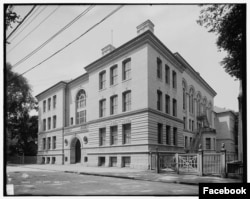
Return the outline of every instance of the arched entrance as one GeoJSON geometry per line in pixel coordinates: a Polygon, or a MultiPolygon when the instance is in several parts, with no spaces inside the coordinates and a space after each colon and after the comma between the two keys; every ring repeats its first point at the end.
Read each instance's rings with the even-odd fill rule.
{"type": "Polygon", "coordinates": [[[80,163],[81,161],[81,145],[79,140],[77,139],[75,146],[75,163],[80,163]]]}
{"type": "Polygon", "coordinates": [[[70,157],[70,163],[72,164],[76,163],[80,163],[81,161],[81,145],[80,140],[76,137],[72,140],[71,144],[70,157]]]}

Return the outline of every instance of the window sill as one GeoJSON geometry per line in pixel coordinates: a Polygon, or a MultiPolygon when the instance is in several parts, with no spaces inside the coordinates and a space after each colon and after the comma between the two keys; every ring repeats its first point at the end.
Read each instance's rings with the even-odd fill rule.
{"type": "Polygon", "coordinates": [[[101,92],[107,89],[108,88],[102,88],[104,89],[99,89],[99,92],[101,92]]]}
{"type": "Polygon", "coordinates": [[[130,79],[122,80],[122,83],[124,83],[131,80],[133,78],[128,78],[130,79]]]}
{"type": "Polygon", "coordinates": [[[118,83],[117,83],[110,85],[110,88],[112,88],[118,85],[118,83]]]}

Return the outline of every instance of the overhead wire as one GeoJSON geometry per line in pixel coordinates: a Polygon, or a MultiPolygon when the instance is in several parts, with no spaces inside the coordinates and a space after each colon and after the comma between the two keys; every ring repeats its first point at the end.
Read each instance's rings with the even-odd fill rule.
{"type": "Polygon", "coordinates": [[[13,67],[14,68],[16,67],[25,61],[40,50],[50,42],[57,36],[67,29],[77,21],[83,16],[89,12],[95,5],[91,5],[75,18],[71,21],[65,26],[62,28],[47,40],[42,44],[38,47],[23,58],[14,64],[13,67]]]}
{"type": "Polygon", "coordinates": [[[48,15],[36,26],[27,34],[15,45],[6,53],[10,53],[14,48],[15,50],[16,45],[17,46],[23,41],[33,32],[41,25],[43,24],[41,23],[43,23],[51,16],[61,7],[57,6],[53,11],[48,14],[50,15],[48,15]]]}
{"type": "Polygon", "coordinates": [[[89,28],[88,30],[83,33],[66,45],[48,57],[42,61],[31,68],[22,73],[14,78],[8,81],[8,83],[12,81],[14,79],[27,73],[37,67],[43,63],[47,61],[63,50],[68,47],[79,39],[87,33],[93,29],[104,21],[115,13],[123,7],[125,5],[122,5],[120,6],[107,15],[102,19],[94,25],[89,28]]]}
{"type": "MultiPolygon", "coordinates": [[[[19,34],[20,29],[25,25],[26,25],[27,21],[28,21],[32,18],[34,14],[36,14],[38,10],[39,10],[41,6],[36,6],[36,7],[33,11],[29,16],[29,17],[26,18],[26,19],[22,24],[19,29],[16,30],[16,34],[19,34]]],[[[9,38],[11,39],[7,41],[10,43],[13,41],[13,38],[9,38]]],[[[16,36],[15,34],[14,39],[16,36]]]]}
{"type": "Polygon", "coordinates": [[[33,17],[35,18],[33,18],[24,26],[23,26],[22,30],[18,30],[20,31],[9,41],[10,43],[24,31],[37,17],[48,7],[46,6],[45,6],[33,17]]]}
{"type": "Polygon", "coordinates": [[[36,5],[34,5],[31,9],[26,15],[23,19],[16,27],[11,33],[7,36],[6,41],[12,36],[15,31],[17,31],[17,30],[25,21],[28,16],[33,12],[36,7],[36,5]]]}

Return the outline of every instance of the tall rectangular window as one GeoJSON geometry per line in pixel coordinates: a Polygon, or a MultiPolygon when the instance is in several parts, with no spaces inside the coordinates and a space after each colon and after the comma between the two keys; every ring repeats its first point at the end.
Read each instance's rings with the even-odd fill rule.
{"type": "Polygon", "coordinates": [[[87,122],[86,121],[86,110],[84,110],[76,112],[76,124],[79,124],[87,122]]]}
{"type": "Polygon", "coordinates": [[[122,131],[123,135],[123,144],[130,144],[131,142],[131,124],[123,124],[122,128],[123,132],[122,131]]]}
{"type": "Polygon", "coordinates": [[[100,137],[99,142],[100,140],[99,144],[100,146],[104,146],[106,142],[106,128],[102,128],[100,129],[99,130],[99,139],[100,137]]]}
{"type": "Polygon", "coordinates": [[[123,93],[123,112],[130,111],[131,109],[131,91],[127,91],[123,93]]]}
{"type": "Polygon", "coordinates": [[[177,87],[177,76],[175,71],[172,71],[172,84],[174,89],[178,88],[177,87]]]}
{"type": "Polygon", "coordinates": [[[161,111],[162,109],[162,92],[159,90],[157,90],[157,110],[161,111]]]}
{"type": "Polygon", "coordinates": [[[74,120],[72,116],[71,118],[71,125],[75,124],[74,123],[74,120]]]}
{"type": "Polygon", "coordinates": [[[102,71],[101,73],[100,71],[99,78],[99,88],[100,90],[105,88],[106,80],[106,71],[102,71]]]}
{"type": "Polygon", "coordinates": [[[183,117],[183,123],[184,127],[182,128],[186,129],[186,117],[183,117]]]}
{"type": "Polygon", "coordinates": [[[177,129],[175,126],[173,129],[173,145],[177,145],[177,129]]]}
{"type": "Polygon", "coordinates": [[[158,123],[158,143],[161,144],[162,144],[162,137],[163,125],[160,123],[158,123]]]}
{"type": "Polygon", "coordinates": [[[56,108],[56,101],[57,99],[55,94],[53,97],[53,108],[56,108]]]}
{"type": "Polygon", "coordinates": [[[188,146],[188,142],[187,144],[188,140],[188,138],[189,137],[185,136],[184,144],[184,148],[187,148],[188,146]]]}
{"type": "Polygon", "coordinates": [[[129,58],[125,60],[124,59],[122,66],[122,80],[126,80],[130,79],[131,75],[131,59],[129,58]]]}
{"type": "Polygon", "coordinates": [[[51,137],[48,137],[47,140],[47,144],[48,148],[46,149],[51,149],[51,137]]]}
{"type": "Polygon", "coordinates": [[[173,116],[177,117],[175,116],[177,116],[177,103],[176,99],[173,99],[173,116]]]}
{"type": "Polygon", "coordinates": [[[191,127],[192,129],[191,124],[191,119],[189,119],[189,128],[190,132],[192,130],[191,127]]]}
{"type": "Polygon", "coordinates": [[[44,100],[43,103],[43,112],[46,112],[46,100],[44,100]]]}
{"type": "Polygon", "coordinates": [[[99,102],[99,106],[100,108],[99,109],[100,117],[104,117],[105,116],[106,108],[106,99],[101,100],[99,102]]]}
{"type": "Polygon", "coordinates": [[[165,95],[165,112],[168,114],[170,114],[170,96],[169,95],[165,95]]]}
{"type": "Polygon", "coordinates": [[[191,136],[190,139],[189,146],[192,147],[193,143],[192,144],[193,140],[191,136]]]}
{"type": "Polygon", "coordinates": [[[192,131],[194,131],[194,121],[192,121],[192,131]]]}
{"type": "Polygon", "coordinates": [[[46,150],[46,138],[44,138],[42,139],[43,145],[43,150],[46,150]]]}
{"type": "Polygon", "coordinates": [[[55,149],[56,149],[56,136],[53,136],[52,139],[53,145],[52,143],[52,148],[55,149]]]}
{"type": "Polygon", "coordinates": [[[43,119],[43,131],[46,131],[46,119],[43,119]]]}
{"type": "Polygon", "coordinates": [[[170,132],[171,128],[171,127],[167,125],[166,128],[166,144],[169,145],[170,145],[171,141],[171,130],[170,132]]]}
{"type": "Polygon", "coordinates": [[[114,85],[117,84],[118,72],[117,73],[118,68],[116,64],[114,67],[113,65],[110,69],[110,85],[114,85]]]}
{"type": "Polygon", "coordinates": [[[49,117],[48,120],[48,130],[52,129],[51,128],[51,117],[49,117]]]}
{"type": "Polygon", "coordinates": [[[162,79],[162,63],[161,59],[157,58],[157,78],[162,79]]]}
{"type": "Polygon", "coordinates": [[[56,128],[56,116],[53,116],[53,128],[56,128]]]}
{"type": "Polygon", "coordinates": [[[205,141],[206,146],[206,150],[210,150],[211,148],[211,138],[206,138],[205,141]]]}
{"type": "Polygon", "coordinates": [[[111,115],[116,114],[117,114],[118,104],[118,96],[116,95],[111,97],[110,98],[110,113],[111,115]]]}
{"type": "Polygon", "coordinates": [[[117,128],[118,130],[117,126],[113,126],[111,127],[110,128],[110,145],[117,145],[117,133],[118,132],[117,128]]]}
{"type": "Polygon", "coordinates": [[[170,82],[170,69],[168,65],[165,65],[165,81],[168,85],[170,82]]]}
{"type": "Polygon", "coordinates": [[[51,98],[49,98],[48,101],[48,111],[52,110],[51,109],[51,98]]]}

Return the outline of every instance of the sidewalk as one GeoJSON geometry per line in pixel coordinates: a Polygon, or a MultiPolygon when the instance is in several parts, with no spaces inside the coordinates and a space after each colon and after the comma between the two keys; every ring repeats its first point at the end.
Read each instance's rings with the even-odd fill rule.
{"type": "Polygon", "coordinates": [[[110,177],[124,178],[129,179],[140,180],[160,182],[171,183],[188,184],[193,185],[197,185],[200,183],[239,183],[243,182],[239,179],[224,178],[209,176],[185,175],[181,174],[169,173],[161,173],[157,174],[155,171],[143,170],[128,168],[104,167],[85,167],[79,164],[75,165],[45,165],[34,164],[30,165],[7,165],[7,172],[13,172],[19,169],[22,171],[47,170],[45,171],[57,171],[69,173],[73,173],[87,175],[92,175],[110,177]]]}

